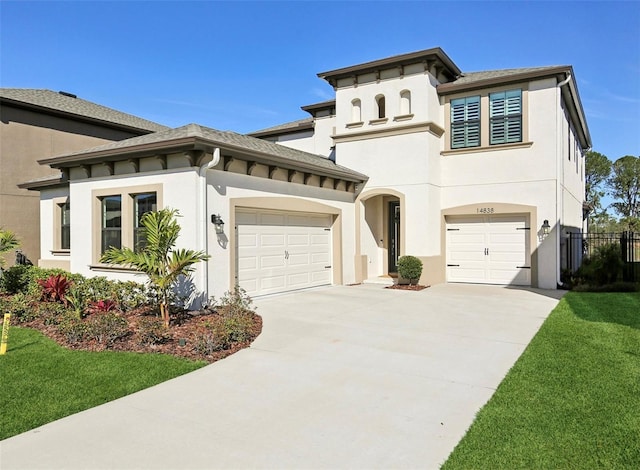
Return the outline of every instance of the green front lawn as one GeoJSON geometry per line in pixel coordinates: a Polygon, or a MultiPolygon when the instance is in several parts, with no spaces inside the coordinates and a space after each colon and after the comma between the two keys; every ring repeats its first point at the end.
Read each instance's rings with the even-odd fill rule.
{"type": "Polygon", "coordinates": [[[29,430],[52,421],[135,392],[202,367],[206,362],[194,362],[167,355],[118,352],[109,351],[99,352],[73,351],[61,347],[35,330],[11,327],[7,354],[0,357],[0,388],[2,395],[0,410],[0,440],[29,430]]]}
{"type": "Polygon", "coordinates": [[[478,414],[475,421],[442,468],[446,470],[457,469],[535,469],[640,468],[640,293],[578,293],[570,292],[560,302],[484,408],[478,414]]]}

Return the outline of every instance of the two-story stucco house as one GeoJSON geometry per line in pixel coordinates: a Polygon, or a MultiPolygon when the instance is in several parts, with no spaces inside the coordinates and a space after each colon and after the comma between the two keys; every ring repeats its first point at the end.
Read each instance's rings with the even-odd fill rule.
{"type": "Polygon", "coordinates": [[[71,271],[129,279],[136,274],[99,264],[100,253],[110,245],[133,245],[140,214],[158,207],[178,208],[183,216],[181,246],[206,250],[212,259],[198,268],[193,287],[203,295],[219,295],[237,283],[254,296],[322,285],[356,283],[395,275],[398,257],[410,253],[424,261],[422,283],[467,282],[556,288],[565,256],[563,235],[583,228],[584,184],[584,151],[592,145],[571,66],[559,66],[463,73],[439,47],[317,74],[335,89],[335,100],[302,107],[311,117],[246,135],[208,129],[195,124],[41,160],[64,173],[68,186],[41,190],[43,259],[54,250],[60,228],[55,213],[60,201],[73,200],[70,226],[71,249],[64,261],[71,271]]]}
{"type": "Polygon", "coordinates": [[[22,252],[35,263],[40,255],[39,203],[37,194],[20,184],[27,180],[41,179],[30,184],[28,188],[37,189],[40,183],[47,185],[58,177],[49,167],[38,165],[37,160],[106,143],[125,139],[166,129],[165,126],[84,100],[70,93],[39,89],[0,88],[0,227],[14,231],[20,239],[22,252]]]}

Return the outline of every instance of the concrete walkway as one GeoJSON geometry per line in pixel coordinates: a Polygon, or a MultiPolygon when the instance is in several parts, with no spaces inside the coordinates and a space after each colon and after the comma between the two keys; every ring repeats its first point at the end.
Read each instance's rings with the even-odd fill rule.
{"type": "Polygon", "coordinates": [[[203,369],[96,408],[94,408],[0,442],[0,469],[114,469],[137,468],[169,469],[256,468],[437,468],[453,449],[475,417],[556,304],[561,292],[450,284],[415,292],[391,290],[372,285],[333,287],[261,299],[256,303],[264,321],[263,333],[250,348],[203,369]]]}

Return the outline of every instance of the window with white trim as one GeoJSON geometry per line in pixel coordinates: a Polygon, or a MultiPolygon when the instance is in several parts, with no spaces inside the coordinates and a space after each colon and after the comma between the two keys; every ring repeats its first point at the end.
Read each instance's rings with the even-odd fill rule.
{"type": "Polygon", "coordinates": [[[452,99],[450,103],[451,115],[451,149],[459,148],[476,147],[480,146],[480,96],[473,96],[469,97],[452,99]]]}
{"type": "Polygon", "coordinates": [[[518,89],[489,94],[489,107],[490,127],[489,131],[490,145],[514,143],[523,141],[522,123],[522,89],[518,89]]]}

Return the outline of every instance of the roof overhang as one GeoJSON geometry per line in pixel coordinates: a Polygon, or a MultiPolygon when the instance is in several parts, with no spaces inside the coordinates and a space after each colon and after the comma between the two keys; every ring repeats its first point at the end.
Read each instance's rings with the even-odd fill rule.
{"type": "Polygon", "coordinates": [[[287,127],[283,126],[281,128],[273,129],[268,129],[252,132],[246,135],[257,138],[263,138],[265,137],[282,135],[312,130],[314,129],[314,122],[308,117],[309,121],[305,122],[298,122],[295,124],[287,127]]]}
{"type": "Polygon", "coordinates": [[[38,163],[62,170],[67,168],[111,162],[125,161],[148,157],[178,153],[199,152],[213,153],[214,148],[220,148],[222,155],[272,166],[305,172],[312,172],[317,175],[338,178],[351,182],[360,183],[368,180],[367,176],[340,166],[330,167],[316,165],[307,162],[289,159],[285,157],[244,147],[199,136],[188,136],[179,138],[150,143],[113,148],[90,150],[78,154],[38,160],[38,163]]]}
{"type": "Polygon", "coordinates": [[[433,63],[440,66],[453,78],[460,75],[461,71],[456,65],[440,47],[394,56],[387,58],[324,72],[318,73],[317,76],[325,80],[335,87],[338,80],[343,78],[347,78],[363,74],[424,62],[428,64],[433,63]]]}
{"type": "Polygon", "coordinates": [[[53,175],[49,177],[42,178],[33,180],[17,184],[18,188],[23,189],[38,191],[44,189],[66,186],[68,185],[68,180],[61,173],[60,175],[53,175]]]}

